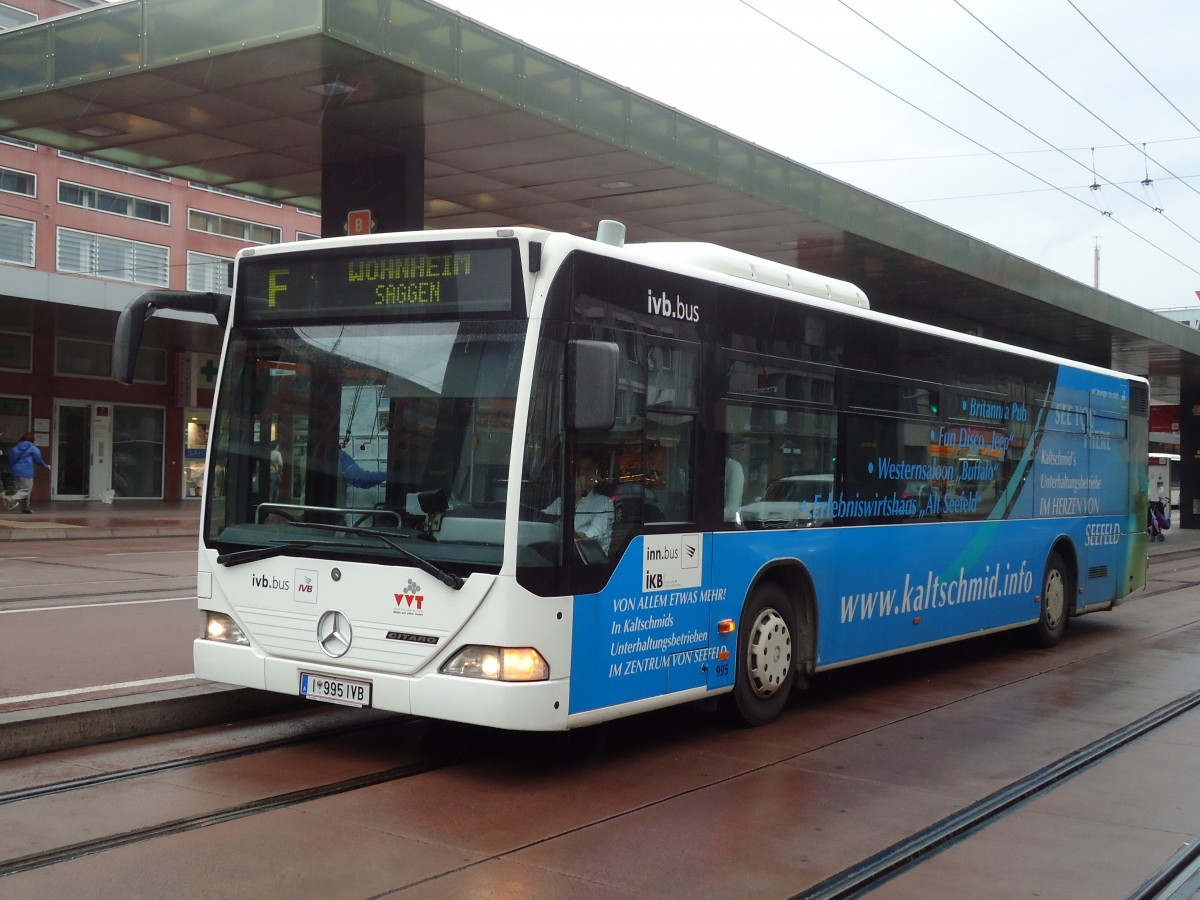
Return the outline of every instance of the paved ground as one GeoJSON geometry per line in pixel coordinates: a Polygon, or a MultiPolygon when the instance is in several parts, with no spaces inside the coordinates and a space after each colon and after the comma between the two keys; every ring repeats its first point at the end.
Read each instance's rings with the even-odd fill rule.
{"type": "Polygon", "coordinates": [[[107,537],[131,537],[196,535],[199,527],[200,502],[193,501],[133,501],[109,504],[95,501],[37,503],[33,515],[0,512],[0,540],[81,539],[107,537]]]}
{"type": "MultiPolygon", "coordinates": [[[[1017,635],[833,673],[764,730],[727,729],[694,710],[667,710],[567,736],[514,736],[385,720],[385,729],[335,737],[0,806],[0,865],[23,853],[69,847],[74,858],[1,878],[5,900],[43,900],[47,897],[306,898],[535,896],[573,898],[786,897],[924,829],[1084,746],[1195,691],[1200,681],[1200,570],[1195,555],[1170,557],[1192,541],[1157,547],[1150,591],[1113,614],[1083,618],[1060,648],[1039,653],[1017,635]],[[410,765],[417,774],[263,813],[260,803],[304,788],[410,765]],[[122,845],[83,857],[74,848],[111,835],[122,845]],[[139,829],[205,823],[138,842],[139,829]],[[257,814],[213,824],[209,816],[236,812],[244,802],[257,814]]],[[[969,897],[975,900],[1123,898],[1195,837],[1200,799],[1200,710],[1193,710],[1030,801],[870,893],[877,900],[969,897]]],[[[217,728],[8,762],[0,769],[4,790],[96,773],[248,743],[248,731],[217,728]]],[[[87,541],[37,545],[77,553],[87,541]]],[[[181,546],[193,540],[169,537],[158,544],[181,546]]],[[[105,539],[97,547],[142,542],[105,539]]]]}

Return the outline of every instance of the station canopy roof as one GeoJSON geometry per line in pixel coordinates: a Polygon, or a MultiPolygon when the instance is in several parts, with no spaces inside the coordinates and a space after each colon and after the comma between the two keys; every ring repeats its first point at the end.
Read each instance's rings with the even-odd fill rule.
{"type": "Polygon", "coordinates": [[[1200,333],[955,231],[679,112],[425,0],[129,0],[0,33],[0,133],[80,154],[320,211],[323,166],[424,148],[424,222],[430,228],[527,224],[588,235],[604,217],[625,223],[629,240],[705,240],[856,283],[879,310],[1150,376],[1154,402],[1177,402],[1180,389],[1200,386],[1200,333]]]}

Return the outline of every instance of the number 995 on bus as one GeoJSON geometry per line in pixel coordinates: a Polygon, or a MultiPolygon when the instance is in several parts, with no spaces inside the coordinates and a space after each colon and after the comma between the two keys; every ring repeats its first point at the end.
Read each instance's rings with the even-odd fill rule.
{"type": "Polygon", "coordinates": [[[357,707],[369,707],[371,702],[371,682],[360,681],[311,673],[301,672],[300,677],[300,694],[309,699],[357,707]]]}

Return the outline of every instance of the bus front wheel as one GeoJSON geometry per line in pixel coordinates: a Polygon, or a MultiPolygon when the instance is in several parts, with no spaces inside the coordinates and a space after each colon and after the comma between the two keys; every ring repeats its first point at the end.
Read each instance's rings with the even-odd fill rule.
{"type": "Polygon", "coordinates": [[[779,585],[769,582],[757,586],[749,597],[742,615],[739,629],[737,667],[732,695],[732,703],[736,718],[748,725],[757,726],[771,722],[782,712],[795,682],[796,627],[794,611],[784,591],[779,585]]]}
{"type": "Polygon", "coordinates": [[[1057,553],[1052,553],[1048,560],[1043,581],[1040,604],[1040,617],[1034,629],[1035,642],[1043,647],[1053,647],[1061,640],[1065,632],[1069,615],[1070,574],[1061,556],[1057,553]]]}

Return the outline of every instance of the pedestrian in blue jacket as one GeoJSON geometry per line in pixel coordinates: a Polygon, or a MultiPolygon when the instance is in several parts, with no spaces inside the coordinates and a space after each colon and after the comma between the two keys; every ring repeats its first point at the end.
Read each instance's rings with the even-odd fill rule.
{"type": "Polygon", "coordinates": [[[5,500],[7,511],[19,510],[27,515],[32,513],[29,500],[33,485],[35,464],[49,471],[50,466],[44,461],[38,448],[33,442],[34,434],[28,431],[11,449],[8,454],[9,467],[17,490],[5,500]]]}

